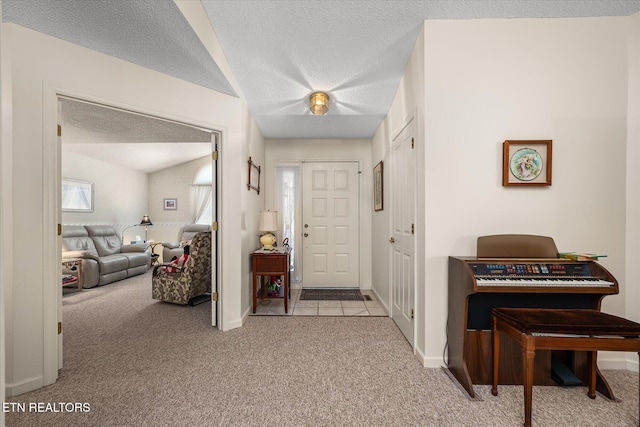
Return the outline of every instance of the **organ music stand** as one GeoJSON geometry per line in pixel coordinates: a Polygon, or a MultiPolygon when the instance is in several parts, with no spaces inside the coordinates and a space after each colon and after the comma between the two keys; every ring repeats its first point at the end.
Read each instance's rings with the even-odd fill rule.
{"type": "Polygon", "coordinates": [[[514,234],[506,234],[502,235],[496,235],[482,236],[477,238],[477,258],[558,258],[558,251],[553,239],[551,237],[534,235],[514,234]]]}

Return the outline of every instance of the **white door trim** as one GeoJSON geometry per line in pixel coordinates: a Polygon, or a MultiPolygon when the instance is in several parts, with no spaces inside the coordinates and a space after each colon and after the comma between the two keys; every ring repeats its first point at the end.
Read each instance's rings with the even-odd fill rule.
{"type": "MultiPolygon", "coordinates": [[[[205,129],[220,135],[218,149],[221,150],[226,138],[225,127],[213,124],[200,122],[185,118],[165,114],[140,107],[129,105],[60,87],[43,80],[43,126],[42,149],[43,157],[42,186],[43,190],[42,235],[43,246],[41,255],[43,262],[43,275],[42,279],[44,304],[43,309],[43,376],[18,385],[9,394],[14,395],[47,385],[55,383],[58,376],[58,365],[63,362],[58,360],[58,305],[61,301],[59,278],[61,274],[61,254],[59,250],[52,253],[51,248],[58,247],[58,216],[61,211],[60,195],[61,175],[61,161],[57,134],[58,116],[58,97],[64,97],[89,102],[142,114],[189,126],[205,129]]],[[[222,298],[217,315],[219,329],[226,330],[222,313],[224,309],[224,301],[222,298]]],[[[217,254],[219,263],[217,273],[219,288],[221,288],[222,262],[222,251],[220,247],[217,254]]],[[[220,176],[224,161],[222,158],[218,165],[218,176],[220,176]]],[[[221,181],[217,182],[218,193],[221,193],[221,181]]],[[[222,243],[220,231],[218,232],[218,241],[222,243]]],[[[218,291],[222,295],[222,288],[218,291]]]]}

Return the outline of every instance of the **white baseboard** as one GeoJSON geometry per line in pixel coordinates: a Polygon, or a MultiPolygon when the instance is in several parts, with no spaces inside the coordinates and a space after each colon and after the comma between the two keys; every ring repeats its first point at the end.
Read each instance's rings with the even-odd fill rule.
{"type": "Polygon", "coordinates": [[[418,348],[414,348],[414,355],[418,360],[423,367],[426,367],[425,362],[426,359],[424,355],[418,348]]]}
{"type": "Polygon", "coordinates": [[[243,314],[243,315],[240,319],[232,320],[230,321],[226,324],[224,329],[220,329],[223,331],[229,331],[237,328],[241,328],[244,324],[249,314],[249,309],[247,309],[243,314]]]}
{"type": "Polygon", "coordinates": [[[371,290],[375,296],[378,301],[388,314],[390,313],[390,311],[388,305],[387,305],[385,300],[382,299],[376,290],[372,288],[371,290]]]}
{"type": "Polygon", "coordinates": [[[634,353],[612,352],[598,352],[597,364],[600,369],[607,370],[628,370],[634,372],[639,372],[639,367],[638,356],[634,353]]]}
{"type": "Polygon", "coordinates": [[[39,376],[35,377],[32,377],[16,383],[10,383],[6,384],[6,397],[13,397],[21,394],[39,389],[45,386],[44,380],[44,376],[39,376]]]}

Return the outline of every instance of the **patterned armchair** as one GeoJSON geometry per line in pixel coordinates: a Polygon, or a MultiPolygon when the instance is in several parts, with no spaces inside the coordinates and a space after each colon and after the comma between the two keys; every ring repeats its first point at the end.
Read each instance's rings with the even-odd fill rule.
{"type": "Polygon", "coordinates": [[[184,266],[181,268],[169,263],[162,263],[154,267],[152,278],[152,297],[162,301],[185,305],[192,302],[195,297],[211,292],[211,276],[212,272],[211,265],[211,231],[198,233],[193,237],[190,248],[190,254],[184,266]],[[169,270],[168,266],[174,267],[169,270]]]}

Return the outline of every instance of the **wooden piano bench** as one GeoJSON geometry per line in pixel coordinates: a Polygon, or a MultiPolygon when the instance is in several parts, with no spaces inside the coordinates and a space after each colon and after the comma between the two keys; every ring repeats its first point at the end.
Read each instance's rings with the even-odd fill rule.
{"type": "Polygon", "coordinates": [[[500,349],[500,334],[504,333],[516,340],[522,348],[525,417],[524,426],[532,426],[532,395],[534,359],[536,350],[564,350],[587,351],[589,356],[588,397],[595,398],[597,371],[597,351],[631,351],[640,353],[640,324],[626,319],[589,309],[543,309],[494,308],[492,312],[493,370],[492,394],[497,396],[498,372],[500,349]]]}

